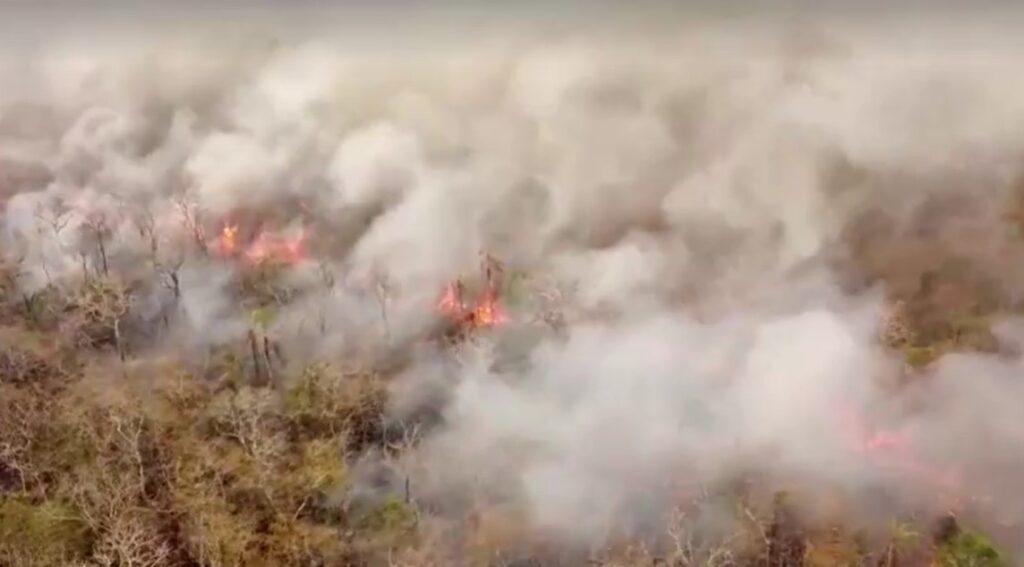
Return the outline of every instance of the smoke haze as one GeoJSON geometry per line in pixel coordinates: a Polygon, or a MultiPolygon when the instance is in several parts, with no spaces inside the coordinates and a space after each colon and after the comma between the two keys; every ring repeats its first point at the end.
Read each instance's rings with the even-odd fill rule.
{"type": "Polygon", "coordinates": [[[939,512],[949,497],[1011,544],[1018,539],[1024,501],[1014,485],[1024,472],[1024,412],[1015,310],[1024,286],[1021,240],[1001,216],[1024,175],[1024,48],[997,26],[942,23],[942,11],[929,18],[804,18],[779,14],[728,20],[721,12],[683,17],[665,6],[636,11],[619,33],[608,17],[542,19],[528,9],[505,28],[485,9],[463,11],[457,22],[487,22],[466,32],[429,19],[385,35],[389,18],[361,8],[323,23],[297,9],[290,15],[309,26],[272,25],[273,5],[241,17],[157,16],[171,31],[196,20],[197,34],[139,33],[124,15],[92,16],[114,32],[96,42],[67,31],[59,10],[18,12],[37,35],[47,21],[62,31],[50,41],[22,33],[0,51],[0,246],[6,259],[21,262],[20,289],[27,294],[109,270],[139,283],[133,296],[137,327],[165,331],[139,333],[137,352],[190,353],[244,339],[253,317],[232,291],[246,268],[207,251],[225,226],[238,224],[239,239],[250,243],[261,229],[284,238],[302,232],[308,254],[281,275],[288,295],[266,327],[293,366],[326,359],[389,369],[393,420],[410,423],[426,409],[437,415],[404,465],[419,498],[442,510],[462,510],[484,502],[512,506],[539,532],[572,545],[599,545],[622,531],[642,533],[682,498],[750,476],[764,479],[768,490],[802,487],[844,493],[867,525],[886,513],[939,512]],[[921,274],[951,262],[988,289],[999,305],[1000,353],[951,353],[922,370],[909,370],[878,335],[889,300],[917,286],[921,274]],[[437,294],[454,277],[475,281],[482,249],[503,261],[521,289],[506,301],[512,322],[450,352],[434,345],[437,294]],[[866,449],[878,429],[901,439],[899,451],[866,449]],[[550,310],[561,322],[553,327],[539,317],[550,310]]]}

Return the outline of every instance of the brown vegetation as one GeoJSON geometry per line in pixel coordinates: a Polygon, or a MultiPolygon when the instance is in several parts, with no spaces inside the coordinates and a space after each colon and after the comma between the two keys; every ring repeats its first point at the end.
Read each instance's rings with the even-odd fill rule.
{"type": "MultiPolygon", "coordinates": [[[[953,521],[928,537],[928,522],[909,519],[879,539],[845,531],[843,524],[805,525],[782,494],[769,505],[758,505],[741,491],[717,496],[732,513],[730,533],[706,532],[694,518],[702,499],[680,500],[659,532],[642,537],[625,534],[599,549],[566,551],[531,530],[520,510],[498,506],[473,506],[464,518],[434,512],[403,479],[399,464],[418,437],[408,431],[398,440],[384,428],[387,377],[322,361],[295,370],[274,361],[273,347],[261,330],[259,311],[287,301],[287,290],[277,289],[272,266],[245,274],[238,287],[239,301],[257,313],[248,343],[222,346],[203,372],[183,360],[133,357],[124,325],[130,319],[132,289],[112,276],[93,275],[69,294],[50,288],[22,298],[13,286],[4,285],[0,357],[0,566],[79,565],[131,566],[424,565],[754,565],[770,567],[794,565],[1000,565],[999,556],[982,536],[960,530],[953,521]],[[383,482],[385,489],[367,496],[358,491],[355,465],[367,454],[382,454],[385,471],[398,479],[383,482]]],[[[975,300],[964,301],[962,310],[939,309],[956,295],[922,275],[922,284],[896,303],[888,338],[915,367],[951,348],[990,348],[991,337],[983,321],[989,309],[975,300]]]]}

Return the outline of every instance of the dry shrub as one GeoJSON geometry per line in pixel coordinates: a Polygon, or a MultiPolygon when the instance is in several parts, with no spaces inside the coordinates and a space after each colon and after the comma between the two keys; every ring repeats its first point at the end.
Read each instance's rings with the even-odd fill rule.
{"type": "Polygon", "coordinates": [[[18,385],[40,388],[52,393],[64,388],[78,371],[75,351],[66,348],[46,334],[19,328],[0,328],[0,383],[5,382],[18,385]]]}
{"type": "Polygon", "coordinates": [[[11,347],[0,352],[0,381],[5,381],[17,384],[23,384],[31,382],[43,382],[49,378],[60,374],[59,370],[53,366],[50,360],[38,357],[34,353],[20,349],[16,347],[11,347]]]}
{"type": "Polygon", "coordinates": [[[70,343],[81,348],[121,347],[120,326],[128,313],[131,305],[130,291],[122,282],[115,278],[90,278],[71,294],[65,307],[61,326],[63,334],[70,343]]]}
{"type": "Polygon", "coordinates": [[[37,504],[21,499],[0,500],[0,565],[24,567],[70,565],[87,557],[91,547],[91,535],[84,522],[73,507],[56,501],[47,501],[37,504]]]}
{"type": "Polygon", "coordinates": [[[346,373],[327,365],[315,364],[306,368],[295,385],[288,390],[285,397],[285,412],[293,428],[294,434],[301,438],[335,438],[343,433],[348,442],[350,451],[358,452],[372,445],[379,445],[383,440],[382,418],[387,397],[386,387],[382,379],[375,374],[360,372],[346,373]]]}
{"type": "Polygon", "coordinates": [[[813,534],[808,537],[806,553],[803,564],[810,567],[854,566],[863,564],[866,556],[855,538],[839,529],[834,529],[819,533],[813,534]]]}
{"type": "Polygon", "coordinates": [[[310,564],[347,565],[356,563],[350,547],[337,531],[342,519],[339,510],[326,505],[326,493],[344,489],[346,481],[344,438],[296,439],[286,435],[288,428],[277,393],[270,390],[248,387],[216,392],[189,383],[189,376],[183,374],[163,392],[168,403],[184,410],[186,423],[170,424],[175,435],[165,441],[172,460],[168,467],[172,507],[177,513],[183,544],[191,558],[203,565],[297,565],[310,564]]]}
{"type": "Polygon", "coordinates": [[[24,305],[23,298],[18,285],[18,277],[20,270],[20,261],[10,259],[5,256],[0,256],[0,317],[6,322],[13,318],[24,305]]]}
{"type": "Polygon", "coordinates": [[[241,270],[234,284],[234,295],[245,309],[252,310],[285,304],[292,299],[293,291],[281,285],[281,277],[286,273],[284,265],[273,261],[265,261],[241,270]]]}

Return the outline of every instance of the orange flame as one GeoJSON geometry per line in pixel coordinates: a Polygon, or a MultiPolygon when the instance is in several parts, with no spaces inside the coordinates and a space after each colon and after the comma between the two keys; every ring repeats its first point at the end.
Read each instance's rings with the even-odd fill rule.
{"type": "Polygon", "coordinates": [[[488,286],[471,309],[467,308],[462,295],[463,287],[459,279],[447,284],[436,306],[438,311],[447,318],[461,325],[465,325],[471,328],[486,328],[495,327],[508,322],[508,316],[498,300],[498,294],[494,287],[488,286]]]}
{"type": "Polygon", "coordinates": [[[271,260],[287,264],[297,264],[307,257],[306,248],[307,234],[304,230],[300,230],[296,233],[282,235],[269,233],[264,231],[259,232],[255,238],[246,245],[242,244],[239,235],[239,226],[225,221],[217,238],[209,246],[211,251],[222,257],[233,258],[238,258],[250,264],[256,264],[271,260]]]}
{"type": "Polygon", "coordinates": [[[459,320],[463,318],[465,314],[465,306],[462,299],[462,283],[456,280],[446,285],[443,293],[437,304],[437,308],[440,313],[452,319],[459,320]]]}
{"type": "Polygon", "coordinates": [[[245,252],[245,256],[248,261],[255,264],[270,260],[278,261],[287,264],[294,264],[300,262],[306,258],[305,244],[307,237],[305,231],[299,231],[296,235],[288,236],[275,236],[262,231],[250,245],[245,252]]]}
{"type": "Polygon", "coordinates": [[[237,240],[238,226],[226,223],[224,223],[220,234],[213,246],[214,251],[222,255],[227,256],[231,255],[235,252],[237,245],[237,240]]]}
{"type": "Polygon", "coordinates": [[[498,302],[497,297],[497,293],[494,288],[489,286],[478,301],[473,311],[473,322],[475,326],[482,327],[491,327],[500,325],[507,322],[507,317],[504,310],[498,302]]]}

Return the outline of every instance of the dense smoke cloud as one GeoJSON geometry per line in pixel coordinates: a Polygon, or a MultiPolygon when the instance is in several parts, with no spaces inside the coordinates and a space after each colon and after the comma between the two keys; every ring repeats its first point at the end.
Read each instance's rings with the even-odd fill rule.
{"type": "MultiPolygon", "coordinates": [[[[911,508],[931,508],[950,467],[962,469],[958,495],[969,500],[1022,474],[1019,362],[980,354],[943,358],[906,391],[891,386],[902,365],[876,338],[886,287],[862,285],[871,275],[851,274],[851,235],[869,218],[881,218],[892,247],[912,246],[916,229],[938,217],[951,250],[976,256],[976,269],[1005,297],[1017,298],[1023,273],[1003,264],[1022,250],[997,216],[1021,174],[1024,79],[1001,45],[970,59],[936,40],[908,50],[856,36],[793,35],[769,28],[750,35],[719,29],[698,34],[654,32],[647,37],[578,36],[543,41],[508,36],[461,50],[343,48],[328,40],[187,46],[144,41],[131,50],[45,50],[0,68],[0,227],[5,258],[20,261],[22,292],[72,284],[105,268],[145,282],[135,297],[142,324],[155,326],[169,312],[170,329],[142,346],[158,350],[199,349],[243,338],[252,317],[232,294],[233,281],[249,267],[221,259],[207,249],[225,226],[237,224],[246,243],[259,229],[283,235],[306,230],[308,256],[287,268],[284,281],[292,293],[267,327],[297,363],[326,358],[376,365],[383,356],[403,358],[393,382],[394,419],[409,420],[429,404],[441,417],[409,459],[417,495],[427,501],[457,504],[479,489],[485,498],[522,507],[534,525],[577,543],[599,543],[624,520],[637,530],[662,515],[679,495],[755,472],[789,484],[836,486],[856,496],[879,486],[900,490],[911,508]],[[482,249],[534,284],[508,325],[451,354],[429,346],[438,292],[452,277],[474,278],[482,249]],[[844,420],[847,415],[900,433],[936,470],[875,462],[858,447],[869,436],[844,420]],[[557,332],[530,319],[543,294],[565,321],[557,332]]],[[[1002,509],[1023,506],[1003,491],[1002,509]]]]}

